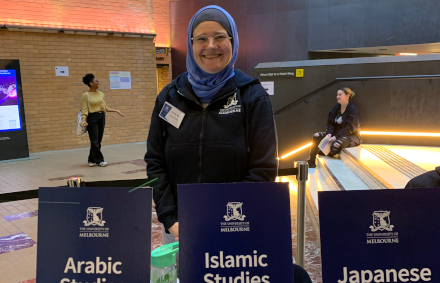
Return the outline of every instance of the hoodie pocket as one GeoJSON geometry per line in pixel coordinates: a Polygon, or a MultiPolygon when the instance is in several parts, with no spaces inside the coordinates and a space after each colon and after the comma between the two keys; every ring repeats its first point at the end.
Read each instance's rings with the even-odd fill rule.
{"type": "Polygon", "coordinates": [[[198,169],[198,146],[195,144],[180,144],[182,145],[171,146],[171,158],[167,161],[169,165],[170,170],[170,179],[176,184],[193,183],[197,183],[198,169]]]}
{"type": "Polygon", "coordinates": [[[203,155],[202,182],[216,183],[231,182],[237,182],[242,181],[237,178],[238,174],[236,168],[236,163],[234,159],[234,147],[232,143],[228,142],[215,142],[211,143],[204,143],[203,155]]]}

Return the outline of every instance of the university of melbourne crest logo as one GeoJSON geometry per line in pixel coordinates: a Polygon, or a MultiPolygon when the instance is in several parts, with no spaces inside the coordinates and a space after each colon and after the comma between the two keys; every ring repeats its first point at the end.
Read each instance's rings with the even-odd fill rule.
{"type": "Polygon", "coordinates": [[[243,203],[237,202],[229,202],[227,205],[227,215],[224,216],[226,222],[227,221],[234,220],[238,220],[242,221],[244,220],[246,216],[244,214],[243,216],[242,207],[243,203]]]}
{"type": "Polygon", "coordinates": [[[382,231],[386,230],[387,231],[392,231],[394,227],[395,226],[391,225],[390,220],[389,214],[390,216],[390,211],[374,211],[373,216],[373,225],[370,226],[372,232],[375,232],[379,230],[382,231]]]}
{"type": "Polygon", "coordinates": [[[105,222],[103,219],[102,214],[103,208],[99,207],[89,207],[87,210],[87,214],[85,222],[84,220],[83,222],[85,226],[91,226],[89,225],[96,226],[104,226],[105,222]]]}
{"type": "Polygon", "coordinates": [[[235,95],[229,97],[227,101],[227,104],[223,106],[225,108],[220,110],[219,114],[229,114],[237,112],[241,112],[241,105],[238,105],[238,101],[236,97],[237,93],[233,94],[235,95]]]}
{"type": "Polygon", "coordinates": [[[232,107],[230,106],[234,106],[237,105],[238,101],[236,98],[236,92],[234,95],[228,98],[227,105],[224,105],[225,110],[226,109],[232,107]]]}

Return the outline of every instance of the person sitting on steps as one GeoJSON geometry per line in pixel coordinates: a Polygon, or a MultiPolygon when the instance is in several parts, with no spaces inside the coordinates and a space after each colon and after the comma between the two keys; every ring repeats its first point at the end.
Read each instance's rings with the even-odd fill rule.
{"type": "Polygon", "coordinates": [[[332,143],[329,155],[330,156],[340,153],[343,148],[358,146],[362,143],[362,138],[360,134],[360,129],[361,121],[359,112],[356,106],[350,101],[356,94],[350,89],[345,87],[337,91],[337,103],[329,113],[326,132],[318,132],[313,135],[313,143],[310,152],[309,160],[307,161],[310,168],[316,168],[316,156],[319,150],[318,146],[322,139],[327,136],[331,137],[330,143],[332,143]]]}

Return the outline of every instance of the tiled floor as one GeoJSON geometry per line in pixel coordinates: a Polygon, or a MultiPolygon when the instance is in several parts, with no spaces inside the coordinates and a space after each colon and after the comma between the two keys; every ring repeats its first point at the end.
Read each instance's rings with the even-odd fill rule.
{"type": "Polygon", "coordinates": [[[45,186],[52,187],[66,185],[66,179],[73,176],[80,176],[82,180],[88,181],[136,179],[146,178],[145,168],[143,160],[146,150],[146,143],[140,143],[122,144],[116,145],[104,146],[102,150],[104,156],[109,166],[104,168],[98,167],[88,167],[87,160],[89,149],[87,148],[46,152],[31,154],[34,159],[14,162],[0,162],[0,194],[4,193],[28,190],[32,190],[45,186]],[[131,172],[136,171],[135,173],[128,174],[123,172],[131,172]]]}
{"type": "MultiPolygon", "coordinates": [[[[96,167],[88,168],[87,159],[88,149],[79,149],[33,154],[34,159],[21,161],[0,163],[0,200],[3,193],[31,190],[46,186],[51,187],[62,186],[66,184],[66,179],[72,176],[81,176],[82,181],[89,181],[136,179],[146,178],[145,169],[145,164],[142,160],[146,150],[145,143],[127,144],[104,146],[102,150],[109,166],[104,168],[96,167]]],[[[36,254],[38,207],[38,199],[31,199],[0,203],[0,283],[35,283],[36,271],[36,254]]],[[[320,251],[316,236],[309,218],[306,218],[306,269],[310,274],[314,283],[321,283],[320,251]]],[[[293,252],[296,255],[296,187],[292,184],[291,191],[292,230],[293,252]]],[[[152,217],[152,249],[159,247],[162,241],[161,228],[160,224],[157,220],[156,214],[153,210],[152,217]]]]}

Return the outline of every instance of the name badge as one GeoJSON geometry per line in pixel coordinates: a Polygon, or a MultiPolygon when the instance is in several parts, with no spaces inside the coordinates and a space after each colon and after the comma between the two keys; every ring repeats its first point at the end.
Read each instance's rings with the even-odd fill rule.
{"type": "Polygon", "coordinates": [[[166,101],[162,108],[160,114],[159,112],[159,117],[163,119],[178,129],[185,115],[185,113],[181,111],[174,106],[167,102],[166,101]]]}

